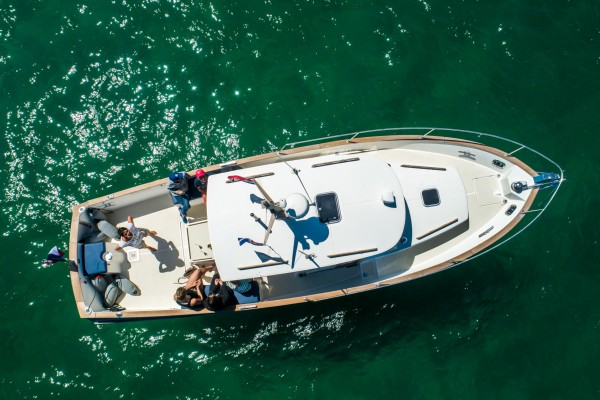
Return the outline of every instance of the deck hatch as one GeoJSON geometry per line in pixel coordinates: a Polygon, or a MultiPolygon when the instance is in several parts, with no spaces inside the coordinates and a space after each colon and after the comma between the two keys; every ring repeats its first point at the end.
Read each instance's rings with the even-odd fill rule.
{"type": "Polygon", "coordinates": [[[429,207],[436,206],[440,204],[440,199],[438,190],[434,188],[430,189],[427,189],[422,191],[422,197],[424,206],[429,207]]]}
{"type": "Polygon", "coordinates": [[[331,192],[317,195],[315,199],[316,204],[319,216],[320,222],[328,224],[339,222],[341,218],[338,199],[336,193],[331,192]]]}

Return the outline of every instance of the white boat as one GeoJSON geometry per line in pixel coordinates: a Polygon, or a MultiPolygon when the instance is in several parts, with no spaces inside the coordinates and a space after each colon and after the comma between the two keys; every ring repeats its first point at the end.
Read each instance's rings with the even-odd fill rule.
{"type": "MultiPolygon", "coordinates": [[[[221,280],[231,282],[250,280],[252,290],[243,294],[235,293],[238,302],[223,311],[246,311],[342,297],[419,278],[450,268],[502,244],[528,227],[546,208],[565,179],[559,165],[529,147],[492,135],[470,131],[435,128],[396,128],[347,134],[286,145],[279,151],[206,167],[201,166],[209,176],[207,202],[200,197],[192,200],[185,224],[166,189],[166,178],[81,203],[73,208],[69,253],[73,291],[80,317],[99,322],[212,314],[205,308],[198,310],[182,306],[174,300],[174,291],[185,283],[184,272],[191,267],[215,264],[221,280]],[[130,215],[138,226],[157,231],[157,235],[144,239],[157,252],[129,247],[116,251],[116,240],[105,235],[116,226],[125,226],[130,215]],[[550,167],[557,173],[540,173],[514,156],[518,152],[545,168],[550,167]],[[511,146],[503,151],[462,137],[469,137],[511,146]],[[539,191],[548,188],[542,205],[533,204],[539,191]],[[530,220],[517,230],[517,223],[527,216],[530,220]]],[[[205,286],[209,287],[212,271],[203,275],[205,286]]]]}

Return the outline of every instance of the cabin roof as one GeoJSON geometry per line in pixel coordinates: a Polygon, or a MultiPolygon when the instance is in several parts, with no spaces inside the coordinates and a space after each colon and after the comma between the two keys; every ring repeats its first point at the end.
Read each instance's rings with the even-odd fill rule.
{"type": "Polygon", "coordinates": [[[239,170],[210,176],[207,205],[209,231],[214,257],[223,280],[234,280],[312,270],[355,261],[362,258],[382,253],[395,246],[400,240],[405,222],[404,195],[397,175],[387,163],[375,157],[364,154],[354,155],[331,155],[283,163],[278,163],[239,170]],[[229,182],[226,176],[237,175],[246,177],[269,174],[256,179],[275,202],[294,194],[300,194],[313,203],[317,195],[335,193],[339,207],[339,220],[334,219],[327,223],[321,223],[316,205],[310,205],[307,215],[297,219],[277,219],[274,223],[266,246],[256,245],[263,242],[271,214],[268,210],[261,207],[260,200],[264,197],[256,185],[248,182],[229,182]],[[381,197],[392,194],[395,201],[384,203],[381,197]],[[292,167],[298,170],[298,177],[294,174],[292,167]]]}

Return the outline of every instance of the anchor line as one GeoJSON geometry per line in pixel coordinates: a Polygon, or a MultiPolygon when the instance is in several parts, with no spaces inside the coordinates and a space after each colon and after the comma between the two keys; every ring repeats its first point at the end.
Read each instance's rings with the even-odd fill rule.
{"type": "MultiPolygon", "coordinates": [[[[559,180],[557,181],[551,182],[551,183],[545,186],[538,188],[540,191],[544,189],[553,188],[557,188],[557,186],[562,182],[559,180]]],[[[542,202],[537,204],[541,204],[544,209],[548,204],[553,196],[554,192],[551,191],[542,202]]]]}

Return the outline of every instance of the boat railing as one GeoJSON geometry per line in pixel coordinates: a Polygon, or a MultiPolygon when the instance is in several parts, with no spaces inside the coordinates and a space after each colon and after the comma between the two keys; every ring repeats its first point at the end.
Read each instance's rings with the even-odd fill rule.
{"type": "MultiPolygon", "coordinates": [[[[550,189],[550,193],[542,200],[541,204],[536,203],[536,208],[521,212],[521,214],[534,216],[523,227],[509,236],[503,238],[484,250],[462,261],[455,262],[453,266],[459,265],[489,252],[521,234],[526,230],[543,214],[555,197],[559,189],[565,180],[564,171],[559,164],[535,149],[511,139],[497,135],[469,130],[446,128],[424,127],[404,127],[400,128],[388,128],[362,131],[311,139],[286,144],[278,151],[279,155],[286,149],[291,149],[301,145],[306,145],[338,139],[347,138],[345,143],[352,144],[354,139],[362,135],[370,134],[385,135],[407,135],[416,136],[420,139],[427,140],[429,135],[446,136],[457,139],[473,140],[482,137],[497,140],[512,147],[507,153],[506,149],[495,147],[504,152],[508,159],[518,152],[526,151],[530,154],[545,160],[548,164],[542,167],[555,169],[558,178],[554,184],[536,188],[532,190],[550,189]]],[[[538,165],[539,160],[532,160],[531,164],[538,165]]],[[[535,169],[540,173],[546,169],[535,169]]]]}

